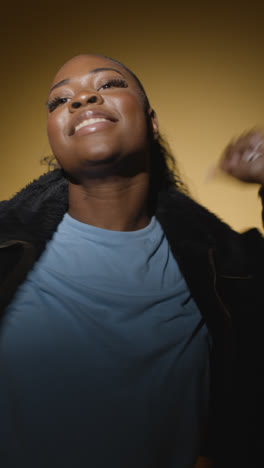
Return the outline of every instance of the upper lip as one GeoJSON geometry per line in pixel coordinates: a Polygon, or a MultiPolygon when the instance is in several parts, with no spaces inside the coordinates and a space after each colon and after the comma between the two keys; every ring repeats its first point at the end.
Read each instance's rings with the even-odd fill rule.
{"type": "Polygon", "coordinates": [[[110,121],[115,122],[118,120],[111,112],[104,110],[85,110],[76,115],[71,123],[70,134],[71,135],[75,134],[75,129],[77,125],[78,125],[85,120],[87,120],[91,118],[103,118],[110,121]]]}

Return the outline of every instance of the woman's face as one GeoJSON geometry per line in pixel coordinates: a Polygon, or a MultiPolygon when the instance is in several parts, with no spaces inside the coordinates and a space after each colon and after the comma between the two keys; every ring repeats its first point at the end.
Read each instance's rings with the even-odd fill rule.
{"type": "MultiPolygon", "coordinates": [[[[134,155],[136,160],[147,163],[149,148],[149,124],[144,107],[142,95],[134,78],[123,67],[108,59],[92,55],[83,55],[74,58],[68,62],[59,70],[52,84],[47,103],[48,113],[47,130],[51,147],[56,158],[65,171],[79,180],[85,174],[91,175],[96,172],[111,170],[117,162],[134,155]]],[[[157,122],[149,110],[150,120],[153,132],[157,131],[157,122]]]]}

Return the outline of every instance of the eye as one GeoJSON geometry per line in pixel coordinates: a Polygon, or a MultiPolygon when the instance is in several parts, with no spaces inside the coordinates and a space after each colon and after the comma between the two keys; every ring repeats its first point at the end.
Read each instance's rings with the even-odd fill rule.
{"type": "Polygon", "coordinates": [[[69,98],[63,97],[53,97],[55,98],[48,102],[47,101],[46,106],[49,112],[51,112],[55,110],[58,106],[66,103],[67,101],[68,103],[69,98]]]}
{"type": "Polygon", "coordinates": [[[128,86],[128,85],[124,79],[114,78],[116,79],[111,79],[109,80],[104,84],[100,86],[99,90],[102,89],[108,89],[114,87],[127,88],[128,86]]]}

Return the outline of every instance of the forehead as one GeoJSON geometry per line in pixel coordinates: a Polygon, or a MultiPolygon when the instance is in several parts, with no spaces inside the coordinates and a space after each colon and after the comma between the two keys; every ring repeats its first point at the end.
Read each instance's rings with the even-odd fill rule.
{"type": "Polygon", "coordinates": [[[110,59],[94,55],[82,55],[73,58],[64,64],[60,69],[55,76],[51,86],[62,80],[67,79],[77,78],[89,74],[89,72],[98,68],[113,68],[117,70],[123,74],[127,78],[132,77],[122,66],[114,62],[110,59]]]}

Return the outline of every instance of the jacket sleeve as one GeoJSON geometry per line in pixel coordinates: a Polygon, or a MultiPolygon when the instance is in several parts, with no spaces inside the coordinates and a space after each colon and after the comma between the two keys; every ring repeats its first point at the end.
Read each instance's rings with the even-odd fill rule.
{"type": "Polygon", "coordinates": [[[261,199],[262,205],[262,223],[264,227],[264,186],[261,186],[261,187],[259,191],[259,195],[261,199]]]}

